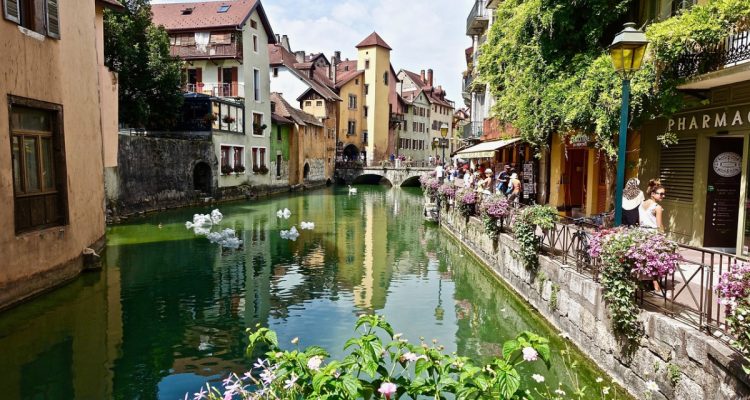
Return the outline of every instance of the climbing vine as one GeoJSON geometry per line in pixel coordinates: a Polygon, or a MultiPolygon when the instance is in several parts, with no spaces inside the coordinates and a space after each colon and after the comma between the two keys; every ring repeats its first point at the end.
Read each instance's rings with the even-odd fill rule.
{"type": "Polygon", "coordinates": [[[554,207],[539,205],[534,205],[524,208],[519,214],[514,223],[513,230],[516,241],[519,245],[518,256],[526,269],[536,271],[539,265],[538,256],[540,248],[540,237],[536,235],[536,231],[537,227],[545,231],[554,228],[554,223],[557,219],[557,211],[554,207]]]}

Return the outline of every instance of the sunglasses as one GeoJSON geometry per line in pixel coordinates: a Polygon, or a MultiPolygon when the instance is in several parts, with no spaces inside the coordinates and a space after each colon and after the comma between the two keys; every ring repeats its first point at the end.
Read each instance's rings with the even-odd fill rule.
{"type": "Polygon", "coordinates": [[[659,192],[655,193],[655,194],[662,197],[666,196],[666,193],[664,192],[659,192]]]}

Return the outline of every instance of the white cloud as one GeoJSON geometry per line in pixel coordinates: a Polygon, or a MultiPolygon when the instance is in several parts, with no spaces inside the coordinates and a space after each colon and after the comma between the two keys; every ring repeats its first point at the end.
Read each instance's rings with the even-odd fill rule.
{"type": "MultiPolygon", "coordinates": [[[[266,0],[263,3],[275,33],[289,35],[292,50],[304,50],[309,53],[323,51],[329,58],[336,49],[342,51],[342,57],[356,58],[356,50],[354,46],[373,31],[377,31],[393,49],[391,62],[396,70],[403,68],[418,72],[422,69],[433,68],[436,85],[441,85],[447,90],[448,96],[460,108],[463,104],[461,97],[461,73],[465,68],[464,49],[471,45],[471,40],[465,34],[466,18],[473,4],[472,0],[266,0]]],[[[152,0],[153,3],[169,2],[169,0],[152,0]]]]}

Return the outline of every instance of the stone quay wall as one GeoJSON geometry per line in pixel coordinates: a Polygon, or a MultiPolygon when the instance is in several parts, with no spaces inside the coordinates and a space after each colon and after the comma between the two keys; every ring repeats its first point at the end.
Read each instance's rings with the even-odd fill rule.
{"type": "Polygon", "coordinates": [[[512,236],[502,233],[497,240],[492,240],[485,234],[482,222],[474,217],[467,219],[456,212],[442,212],[441,225],[462,243],[563,333],[567,335],[578,347],[636,398],[645,398],[647,380],[658,383],[659,391],[652,393],[652,399],[750,399],[750,381],[741,369],[741,357],[724,343],[690,326],[657,312],[642,311],[640,318],[644,325],[646,334],[637,349],[628,355],[623,354],[621,347],[613,333],[601,286],[590,278],[543,255],[539,256],[539,268],[533,276],[515,256],[519,247],[512,236]]]}

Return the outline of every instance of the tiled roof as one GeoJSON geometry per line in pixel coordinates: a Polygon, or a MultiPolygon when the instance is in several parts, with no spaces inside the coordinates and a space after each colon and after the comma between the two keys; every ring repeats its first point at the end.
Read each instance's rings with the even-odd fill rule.
{"type": "Polygon", "coordinates": [[[421,79],[421,75],[404,69],[401,70],[418,86],[421,87],[425,87],[429,84],[421,79]]]}
{"type": "Polygon", "coordinates": [[[293,107],[286,101],[280,93],[272,92],[270,96],[271,101],[275,103],[276,114],[282,117],[293,120],[296,123],[300,125],[307,125],[324,126],[316,117],[303,111],[293,107]]]}
{"type": "Polygon", "coordinates": [[[278,124],[286,125],[287,124],[291,124],[295,123],[293,121],[282,116],[277,114],[276,112],[272,112],[272,121],[278,124]]]}
{"type": "Polygon", "coordinates": [[[389,50],[393,50],[375,31],[361,42],[355,47],[357,48],[375,46],[383,47],[389,50]]]}
{"type": "Polygon", "coordinates": [[[364,71],[352,70],[354,71],[348,71],[336,76],[336,88],[340,88],[353,79],[358,76],[364,74],[364,71]]]}
{"type": "Polygon", "coordinates": [[[309,65],[307,70],[302,71],[297,67],[302,64],[297,63],[294,54],[287,50],[282,46],[278,44],[268,45],[269,57],[271,66],[284,66],[297,76],[313,90],[329,101],[338,101],[342,99],[333,91],[327,82],[318,79],[318,69],[314,71],[313,80],[309,76],[309,68],[313,63],[304,63],[309,65]]]}
{"type": "Polygon", "coordinates": [[[220,28],[239,28],[244,25],[252,12],[257,9],[263,26],[268,36],[269,43],[275,43],[275,37],[268,21],[260,0],[226,0],[222,1],[209,1],[186,3],[177,3],[155,4],[151,5],[153,24],[164,26],[167,31],[196,31],[220,28]],[[229,6],[225,12],[218,12],[221,6],[229,6]],[[188,13],[184,13],[184,10],[192,10],[188,13]]]}
{"type": "Polygon", "coordinates": [[[439,90],[435,87],[430,87],[428,82],[426,82],[421,79],[421,75],[404,69],[401,70],[419,87],[423,89],[430,103],[439,105],[447,107],[454,107],[448,100],[444,99],[444,95],[441,96],[436,93],[439,90]]]}
{"type": "Polygon", "coordinates": [[[96,0],[97,2],[102,3],[103,6],[112,9],[119,11],[125,10],[125,8],[119,1],[115,0],[96,0]]]}

